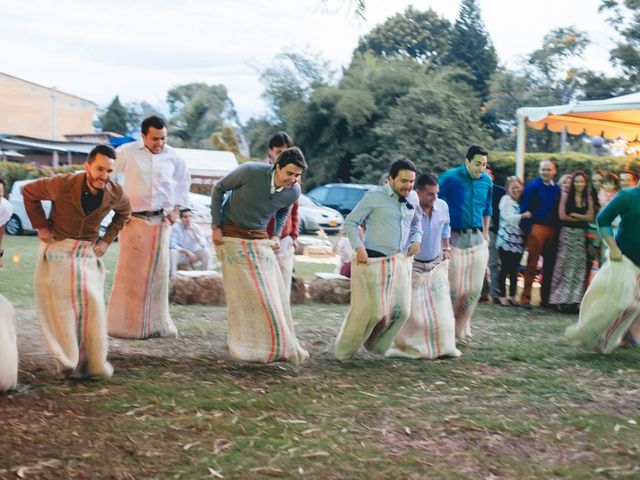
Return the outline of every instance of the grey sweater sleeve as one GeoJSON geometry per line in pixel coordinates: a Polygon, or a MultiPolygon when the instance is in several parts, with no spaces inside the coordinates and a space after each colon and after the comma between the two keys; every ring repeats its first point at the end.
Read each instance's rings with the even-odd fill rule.
{"type": "Polygon", "coordinates": [[[221,227],[222,223],[222,206],[224,195],[227,192],[243,184],[245,180],[245,173],[249,164],[245,164],[238,167],[224,177],[213,187],[211,197],[211,205],[212,227],[221,227]]]}

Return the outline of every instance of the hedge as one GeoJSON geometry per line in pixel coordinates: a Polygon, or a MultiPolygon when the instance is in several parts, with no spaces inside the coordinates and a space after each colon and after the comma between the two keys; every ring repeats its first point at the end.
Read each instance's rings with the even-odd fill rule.
{"type": "MultiPolygon", "coordinates": [[[[525,153],[525,180],[528,181],[538,176],[539,161],[550,159],[554,161],[557,167],[556,181],[563,174],[582,170],[590,174],[595,171],[601,169],[607,172],[617,173],[621,170],[629,169],[640,175],[640,157],[604,157],[575,152],[568,152],[564,153],[525,153]]],[[[496,184],[504,185],[506,178],[515,174],[515,152],[494,151],[489,153],[489,162],[493,170],[496,184]]]]}
{"type": "Polygon", "coordinates": [[[11,190],[12,184],[16,181],[20,180],[37,178],[49,176],[59,173],[68,173],[81,170],[83,168],[79,165],[55,167],[40,166],[4,161],[0,163],[0,178],[4,178],[6,182],[5,191],[6,196],[11,190]]]}

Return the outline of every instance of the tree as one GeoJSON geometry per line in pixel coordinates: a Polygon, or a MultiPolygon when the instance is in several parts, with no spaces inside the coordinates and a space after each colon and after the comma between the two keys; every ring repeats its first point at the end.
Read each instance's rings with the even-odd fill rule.
{"type": "Polygon", "coordinates": [[[466,82],[477,92],[483,101],[487,100],[489,93],[489,82],[498,65],[498,57],[489,35],[486,31],[481,18],[480,10],[475,0],[461,0],[459,15],[453,27],[448,51],[447,62],[462,69],[469,74],[460,78],[466,82]]]}
{"type": "Polygon", "coordinates": [[[640,80],[640,1],[636,0],[603,0],[599,9],[600,12],[606,12],[609,14],[608,21],[620,36],[620,39],[616,42],[616,46],[610,51],[610,58],[612,63],[621,67],[630,80],[637,84],[640,80]]]}
{"type": "Polygon", "coordinates": [[[214,150],[219,150],[231,152],[242,162],[248,159],[242,155],[240,151],[240,143],[238,137],[234,128],[225,125],[220,131],[214,132],[211,136],[211,143],[214,150]]]}
{"type": "Polygon", "coordinates": [[[129,130],[128,123],[129,116],[127,111],[120,101],[117,95],[112,101],[105,112],[100,117],[101,130],[116,133],[123,135],[127,134],[129,130]]]}
{"type": "Polygon", "coordinates": [[[277,132],[284,129],[281,125],[273,122],[266,118],[250,118],[242,128],[242,130],[249,144],[250,152],[250,156],[253,158],[264,158],[267,154],[268,142],[272,135],[277,132]]]}
{"type": "Polygon", "coordinates": [[[403,13],[394,15],[360,39],[357,49],[358,52],[369,52],[387,59],[407,57],[424,64],[441,65],[449,47],[450,31],[451,23],[431,9],[421,12],[410,6],[403,13]]]}
{"type": "Polygon", "coordinates": [[[192,83],[172,88],[167,94],[167,101],[172,116],[169,120],[170,125],[169,134],[171,143],[176,146],[207,149],[211,148],[210,138],[212,133],[219,130],[223,127],[225,120],[238,123],[237,116],[232,102],[228,96],[226,87],[222,85],[210,85],[203,83],[192,83]]]}
{"type": "Polygon", "coordinates": [[[321,58],[319,54],[308,52],[282,52],[276,56],[271,66],[265,69],[261,74],[261,81],[265,86],[265,90],[262,96],[269,104],[276,120],[282,124],[282,109],[289,103],[308,99],[311,91],[316,88],[329,84],[333,74],[327,61],[321,58]]]}

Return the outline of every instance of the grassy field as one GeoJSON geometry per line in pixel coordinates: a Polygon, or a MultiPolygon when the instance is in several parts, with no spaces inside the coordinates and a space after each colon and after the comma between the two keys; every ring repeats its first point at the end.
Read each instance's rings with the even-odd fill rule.
{"type": "Polygon", "coordinates": [[[110,358],[117,372],[110,381],[80,383],[63,380],[54,373],[49,356],[43,354],[29,295],[34,253],[29,253],[29,239],[8,238],[7,251],[19,245],[24,260],[0,271],[0,290],[19,306],[21,356],[19,391],[0,396],[0,478],[112,478],[116,479],[187,478],[265,479],[274,477],[323,479],[540,478],[640,478],[640,367],[638,350],[622,350],[607,356],[573,349],[562,338],[563,331],[577,316],[481,305],[473,321],[474,338],[458,346],[464,354],[459,359],[431,361],[388,360],[362,353],[357,359],[342,364],[332,358],[333,343],[347,306],[311,304],[293,307],[298,334],[311,353],[311,361],[301,366],[282,364],[263,366],[230,361],[225,345],[226,315],[224,307],[172,307],[172,314],[180,330],[181,338],[140,341],[112,341],[110,358]]]}

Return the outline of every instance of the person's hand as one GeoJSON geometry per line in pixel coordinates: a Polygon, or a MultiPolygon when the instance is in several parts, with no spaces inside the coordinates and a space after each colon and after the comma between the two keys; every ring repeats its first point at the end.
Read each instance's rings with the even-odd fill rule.
{"type": "Polygon", "coordinates": [[[451,256],[451,253],[450,249],[444,249],[442,253],[443,260],[449,260],[451,256]]]}
{"type": "Polygon", "coordinates": [[[296,238],[292,243],[293,243],[294,252],[298,251],[299,247],[300,246],[298,241],[297,240],[296,238]]]}
{"type": "Polygon", "coordinates": [[[610,260],[618,262],[622,260],[622,253],[619,247],[617,245],[612,247],[609,250],[609,256],[610,260]]]}
{"type": "Polygon", "coordinates": [[[94,254],[99,258],[103,256],[106,252],[109,246],[107,243],[101,240],[98,240],[98,241],[93,247],[94,254]]]}
{"type": "Polygon", "coordinates": [[[212,240],[215,246],[216,245],[222,245],[224,244],[222,232],[220,228],[216,227],[212,227],[212,240]]]}
{"type": "Polygon", "coordinates": [[[179,213],[177,211],[173,210],[171,211],[165,215],[165,217],[169,224],[172,225],[177,221],[179,217],[179,213]]]}
{"type": "Polygon", "coordinates": [[[412,242],[409,247],[408,251],[407,252],[407,256],[413,256],[419,252],[421,244],[418,242],[412,242]]]}
{"type": "Polygon", "coordinates": [[[52,243],[53,241],[53,237],[51,232],[49,228],[47,227],[43,227],[38,229],[38,236],[40,240],[46,243],[52,243]]]}
{"type": "Polygon", "coordinates": [[[189,259],[191,263],[193,263],[197,260],[197,256],[193,253],[191,251],[185,250],[186,254],[189,259]]]}
{"type": "Polygon", "coordinates": [[[574,219],[578,219],[578,214],[576,213],[570,213],[569,216],[570,217],[574,219]]]}
{"type": "Polygon", "coordinates": [[[365,248],[363,247],[360,247],[356,248],[356,262],[359,264],[368,264],[368,255],[365,248]]]}
{"type": "Polygon", "coordinates": [[[529,211],[527,211],[521,214],[521,219],[531,219],[532,217],[532,213],[529,211]]]}
{"type": "Polygon", "coordinates": [[[483,238],[485,242],[490,243],[490,237],[488,232],[483,232],[483,238]]]}
{"type": "Polygon", "coordinates": [[[269,239],[273,242],[272,244],[272,248],[274,252],[278,252],[280,249],[280,239],[276,234],[269,239]]]}

